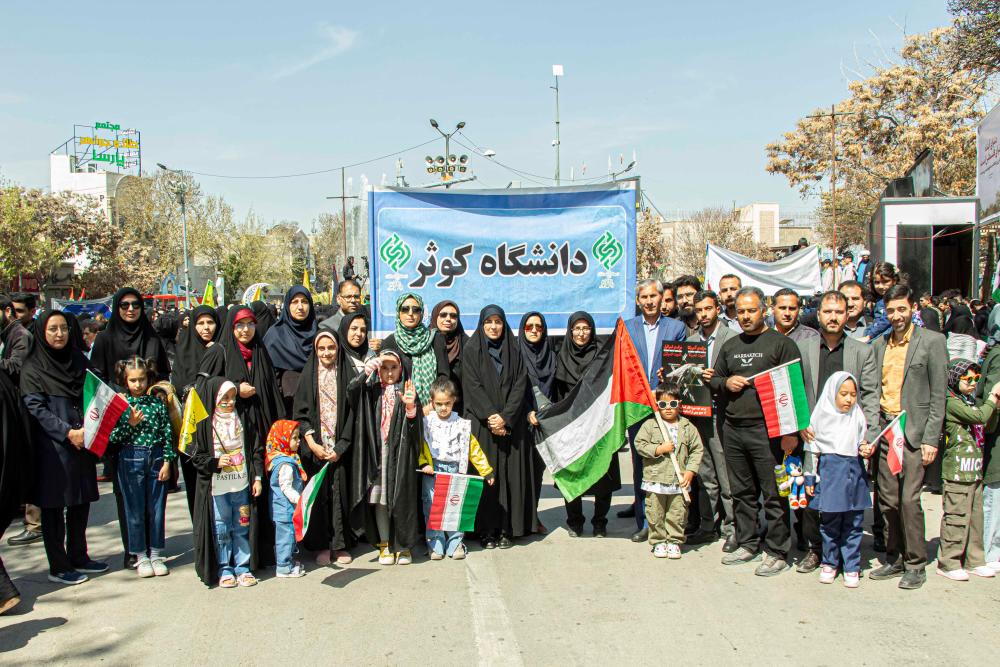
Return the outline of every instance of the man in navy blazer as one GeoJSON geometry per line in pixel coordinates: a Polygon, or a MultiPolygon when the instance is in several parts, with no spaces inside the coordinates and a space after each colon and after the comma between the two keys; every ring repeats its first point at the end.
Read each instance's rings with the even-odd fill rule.
{"type": "MultiPolygon", "coordinates": [[[[645,369],[651,389],[655,389],[659,383],[658,376],[662,363],[662,346],[665,341],[685,341],[687,333],[686,326],[678,320],[661,315],[660,308],[664,289],[662,283],[655,279],[648,279],[639,282],[636,287],[636,301],[642,314],[625,322],[626,329],[631,338],[645,369]]],[[[633,482],[635,499],[633,508],[619,513],[623,518],[634,514],[638,530],[632,537],[632,542],[645,542],[648,538],[648,529],[645,524],[644,507],[644,494],[641,489],[642,479],[642,460],[633,446],[632,450],[633,482]]],[[[640,424],[636,424],[629,432],[630,442],[634,438],[640,424]]]]}

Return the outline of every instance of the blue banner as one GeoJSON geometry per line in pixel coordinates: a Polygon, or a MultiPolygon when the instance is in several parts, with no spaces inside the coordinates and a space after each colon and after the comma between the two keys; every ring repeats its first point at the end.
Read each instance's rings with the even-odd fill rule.
{"type": "Polygon", "coordinates": [[[425,323],[434,304],[449,298],[460,305],[463,327],[470,333],[477,326],[479,309],[493,302],[504,308],[512,327],[516,328],[523,313],[536,310],[545,314],[551,334],[563,334],[569,314],[582,309],[592,315],[600,333],[612,333],[618,316],[630,317],[634,312],[637,182],[626,181],[595,186],[506,190],[431,191],[424,189],[376,188],[369,193],[369,211],[373,330],[376,337],[395,331],[395,299],[404,292],[418,292],[426,303],[425,323]]]}

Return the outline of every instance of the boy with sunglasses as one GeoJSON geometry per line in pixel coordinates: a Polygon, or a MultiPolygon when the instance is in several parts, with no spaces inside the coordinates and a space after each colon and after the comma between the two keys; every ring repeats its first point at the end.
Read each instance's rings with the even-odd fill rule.
{"type": "Polygon", "coordinates": [[[942,498],[943,510],[940,531],[937,574],[955,581],[968,581],[971,574],[982,577],[995,577],[995,571],[986,565],[984,545],[983,478],[983,448],[984,430],[993,430],[998,419],[997,405],[1000,400],[1000,381],[991,388],[983,403],[977,407],[974,399],[977,384],[980,379],[980,365],[968,360],[956,359],[948,364],[948,380],[949,390],[946,402],[944,429],[945,433],[945,447],[942,460],[943,493],[942,498]]]}
{"type": "Polygon", "coordinates": [[[665,443],[656,419],[645,420],[636,436],[634,446],[643,460],[643,477],[641,488],[645,493],[645,511],[649,529],[649,539],[654,557],[676,559],[681,557],[681,545],[685,540],[685,527],[687,520],[688,504],[683,495],[683,490],[689,488],[699,468],[703,455],[703,445],[696,427],[680,414],[681,390],[676,384],[667,382],[658,386],[655,392],[659,413],[665,425],[669,441],[665,443]],[[671,452],[675,454],[677,465],[682,472],[679,480],[670,457],[671,452]]]}

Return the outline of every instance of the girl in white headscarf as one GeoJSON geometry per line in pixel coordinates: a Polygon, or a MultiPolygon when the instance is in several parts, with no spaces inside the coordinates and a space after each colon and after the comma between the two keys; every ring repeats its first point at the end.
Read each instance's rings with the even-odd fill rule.
{"type": "Polygon", "coordinates": [[[860,548],[864,510],[871,507],[867,473],[861,459],[871,455],[871,449],[863,439],[867,427],[865,418],[858,403],[858,382],[849,372],[837,372],[830,377],[824,386],[811,418],[810,425],[816,436],[807,448],[818,457],[818,470],[814,481],[807,475],[807,491],[815,495],[810,507],[820,511],[823,548],[820,582],[830,584],[835,580],[838,566],[842,566],[845,587],[856,588],[860,580],[860,548]]]}

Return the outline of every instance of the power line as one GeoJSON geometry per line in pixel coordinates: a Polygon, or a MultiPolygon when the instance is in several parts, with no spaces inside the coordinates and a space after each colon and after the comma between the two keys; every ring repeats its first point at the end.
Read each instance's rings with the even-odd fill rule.
{"type": "MultiPolygon", "coordinates": [[[[549,183],[543,183],[532,179],[539,178],[551,182],[556,182],[555,178],[522,170],[503,163],[495,158],[489,158],[490,161],[511,172],[535,183],[539,185],[549,185],[549,183]]],[[[469,137],[464,131],[458,132],[474,146],[472,147],[462,143],[457,138],[455,141],[467,149],[482,155],[483,151],[482,147],[469,137]]],[[[586,179],[580,179],[574,182],[582,183],[595,182],[606,178],[606,174],[586,179]]]]}

